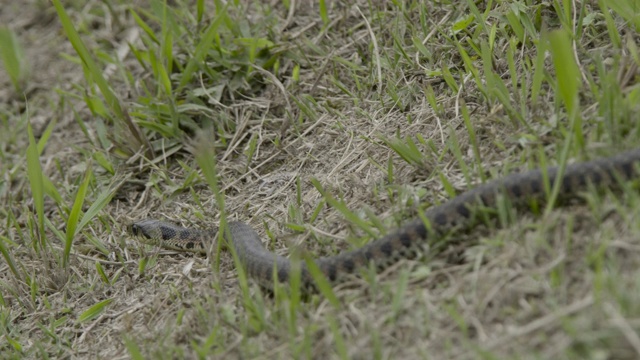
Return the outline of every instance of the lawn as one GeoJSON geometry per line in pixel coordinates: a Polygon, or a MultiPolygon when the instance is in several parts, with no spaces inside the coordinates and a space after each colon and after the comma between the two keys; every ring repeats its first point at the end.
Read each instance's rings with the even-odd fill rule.
{"type": "Polygon", "coordinates": [[[328,257],[359,248],[471,188],[512,173],[591,160],[640,146],[640,0],[560,1],[308,1],[304,0],[236,1],[38,1],[3,3],[0,19],[0,358],[223,359],[353,358],[358,359],[634,359],[640,357],[640,197],[637,181],[628,181],[615,191],[590,186],[577,200],[558,204],[533,202],[517,209],[508,198],[480,211],[482,220],[472,230],[448,234],[424,256],[400,261],[380,273],[368,266],[346,281],[308,296],[285,284],[267,292],[235,265],[233,257],[215,242],[207,255],[178,252],[143,244],[128,236],[128,224],[149,217],[197,228],[210,228],[235,219],[251,224],[269,250],[284,256],[328,257]]]}

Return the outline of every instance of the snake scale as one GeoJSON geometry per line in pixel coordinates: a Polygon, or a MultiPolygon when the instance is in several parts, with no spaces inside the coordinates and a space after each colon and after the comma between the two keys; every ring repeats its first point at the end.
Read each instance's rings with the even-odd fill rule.
{"type": "MultiPolygon", "coordinates": [[[[372,265],[379,271],[402,259],[414,258],[452,230],[470,230],[477,222],[474,215],[479,207],[495,208],[500,197],[505,197],[516,209],[523,209],[533,201],[545,202],[548,195],[545,186],[545,174],[549,184],[559,181],[559,199],[575,197],[590,186],[616,188],[623,182],[640,176],[640,148],[609,157],[568,165],[561,176],[557,167],[516,173],[489,182],[467,191],[440,205],[429,208],[423,216],[413,220],[391,233],[358,249],[314,260],[324,277],[334,284],[344,280],[359,269],[372,265]]],[[[291,260],[266,250],[257,234],[249,225],[242,222],[229,222],[225,238],[226,242],[232,246],[240,262],[250,277],[267,289],[273,288],[275,275],[278,282],[287,283],[291,275],[291,260]]],[[[157,220],[148,219],[132,223],[129,230],[140,241],[171,249],[204,253],[216,236],[217,230],[200,230],[181,227],[157,220]]],[[[300,265],[303,292],[318,290],[306,264],[303,260],[300,265]]],[[[495,212],[485,211],[482,216],[495,216],[495,212]]]]}

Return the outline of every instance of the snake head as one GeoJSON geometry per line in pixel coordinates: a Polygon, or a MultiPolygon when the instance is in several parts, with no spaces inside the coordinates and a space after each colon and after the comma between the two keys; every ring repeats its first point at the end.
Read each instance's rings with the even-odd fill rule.
{"type": "Polygon", "coordinates": [[[136,223],[132,223],[127,226],[127,232],[133,236],[136,237],[145,236],[143,229],[136,223]]]}
{"type": "Polygon", "coordinates": [[[134,222],[128,225],[127,230],[129,234],[135,237],[142,237],[151,238],[153,237],[148,231],[150,228],[147,223],[149,221],[145,219],[145,220],[134,222]]]}
{"type": "Polygon", "coordinates": [[[159,240],[163,240],[173,235],[175,231],[170,224],[167,224],[158,220],[152,219],[146,219],[137,221],[130,224],[127,229],[130,235],[143,242],[151,244],[157,244],[159,240]]]}
{"type": "Polygon", "coordinates": [[[215,233],[205,230],[200,230],[185,228],[166,222],[154,219],[146,219],[134,222],[128,226],[128,231],[131,236],[143,243],[159,246],[168,249],[183,251],[199,252],[203,253],[206,252],[205,244],[206,240],[215,238],[215,233]]]}

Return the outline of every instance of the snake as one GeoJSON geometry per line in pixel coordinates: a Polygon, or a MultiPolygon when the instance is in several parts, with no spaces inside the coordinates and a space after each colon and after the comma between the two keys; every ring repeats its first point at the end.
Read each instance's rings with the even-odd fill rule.
{"type": "MultiPolygon", "coordinates": [[[[441,240],[456,231],[470,230],[482,220],[498,216],[496,209],[505,200],[515,209],[531,210],[533,204],[549,202],[552,186],[558,186],[554,205],[567,203],[571,198],[578,198],[588,189],[603,189],[620,190],[625,182],[636,179],[640,173],[640,147],[608,157],[570,164],[563,167],[545,167],[511,174],[485,183],[464,192],[438,205],[432,206],[394,231],[359,248],[331,256],[299,261],[294,268],[294,261],[266,249],[256,231],[243,221],[231,221],[227,223],[223,238],[226,243],[225,247],[234,251],[239,262],[250,278],[266,289],[273,290],[276,283],[290,283],[294,271],[298,271],[302,292],[317,292],[319,283],[325,279],[332,286],[358,274],[363,268],[372,267],[379,272],[404,259],[412,259],[424,254],[441,240]]],[[[173,250],[206,253],[217,236],[219,229],[198,229],[181,227],[168,222],[149,218],[134,222],[129,227],[129,233],[141,242],[173,250]]]]}

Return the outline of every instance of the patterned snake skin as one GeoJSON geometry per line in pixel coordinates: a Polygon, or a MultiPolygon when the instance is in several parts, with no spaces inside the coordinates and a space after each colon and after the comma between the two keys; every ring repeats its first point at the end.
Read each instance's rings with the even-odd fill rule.
{"type": "MultiPolygon", "coordinates": [[[[544,203],[547,196],[543,170],[537,169],[491,181],[466,192],[440,205],[428,209],[421,218],[411,221],[397,230],[358,249],[333,256],[316,259],[315,262],[324,276],[333,284],[340,282],[358,270],[371,264],[379,271],[402,259],[415,257],[424,252],[453,230],[470,230],[478,221],[474,215],[479,207],[495,208],[499,197],[504,197],[516,208],[525,209],[532,200],[544,203]]],[[[640,173],[640,148],[610,157],[568,165],[563,175],[558,179],[558,168],[552,167],[545,170],[550,184],[560,180],[559,198],[564,199],[577,196],[589,186],[617,188],[621,182],[637,178],[640,173]]],[[[226,242],[232,246],[246,272],[263,287],[271,289],[274,285],[273,275],[277,273],[277,281],[284,283],[289,281],[291,273],[291,263],[288,259],[266,250],[255,231],[248,225],[242,222],[229,222],[226,242]]],[[[183,228],[157,220],[147,219],[132,224],[128,230],[140,241],[171,249],[205,253],[216,238],[217,230],[200,230],[183,228]]],[[[300,264],[303,291],[316,291],[315,283],[304,261],[300,264]]],[[[495,212],[484,211],[482,217],[495,216],[495,212]]]]}

